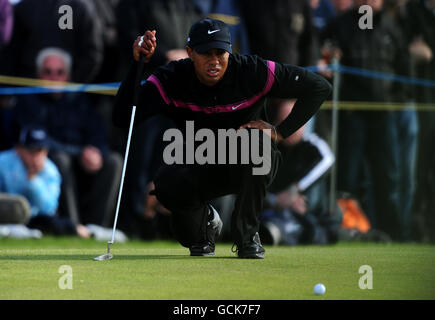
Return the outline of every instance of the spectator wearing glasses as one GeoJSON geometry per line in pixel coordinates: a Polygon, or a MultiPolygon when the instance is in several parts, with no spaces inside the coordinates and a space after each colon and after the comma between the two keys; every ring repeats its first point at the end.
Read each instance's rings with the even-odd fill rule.
{"type": "MultiPolygon", "coordinates": [[[[45,94],[20,96],[15,109],[15,119],[20,127],[31,124],[43,125],[47,130],[53,141],[49,156],[58,167],[63,180],[61,189],[60,204],[61,213],[67,215],[76,223],[92,224],[106,226],[110,225],[117,191],[122,163],[121,156],[110,150],[104,122],[84,93],[54,92],[45,94]]],[[[70,55],[62,49],[56,48],[45,48],[37,55],[36,62],[38,78],[42,80],[54,81],[58,84],[67,82],[70,78],[73,60],[70,55]]]]}

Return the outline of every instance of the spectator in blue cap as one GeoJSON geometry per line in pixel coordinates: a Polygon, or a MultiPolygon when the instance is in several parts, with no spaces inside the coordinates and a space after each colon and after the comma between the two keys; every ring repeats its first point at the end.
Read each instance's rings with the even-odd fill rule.
{"type": "Polygon", "coordinates": [[[58,203],[60,193],[61,177],[56,166],[48,157],[50,140],[44,128],[35,126],[23,127],[20,133],[19,139],[14,149],[8,150],[0,153],[0,224],[21,224],[55,234],[76,234],[82,237],[90,237],[89,231],[83,225],[75,225],[68,219],[62,218],[57,215],[58,203]]]}

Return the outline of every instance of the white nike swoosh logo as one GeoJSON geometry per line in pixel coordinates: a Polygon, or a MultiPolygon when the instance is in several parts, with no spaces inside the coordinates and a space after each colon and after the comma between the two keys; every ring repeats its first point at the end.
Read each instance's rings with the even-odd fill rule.
{"type": "Polygon", "coordinates": [[[219,29],[215,30],[212,31],[208,30],[208,33],[209,35],[217,32],[221,30],[219,29]]]}
{"type": "Polygon", "coordinates": [[[237,109],[241,106],[243,105],[241,103],[240,105],[233,107],[232,106],[232,110],[236,110],[237,109]]]}

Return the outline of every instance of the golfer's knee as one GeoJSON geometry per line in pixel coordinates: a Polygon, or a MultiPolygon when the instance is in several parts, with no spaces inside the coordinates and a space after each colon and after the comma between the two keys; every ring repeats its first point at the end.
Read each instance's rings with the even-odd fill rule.
{"type": "Polygon", "coordinates": [[[178,208],[187,208],[194,205],[193,197],[190,193],[190,195],[170,185],[165,186],[161,186],[156,185],[156,188],[151,193],[156,196],[157,200],[165,207],[171,211],[177,211],[178,208]]]}
{"type": "Polygon", "coordinates": [[[188,207],[194,204],[195,200],[195,194],[194,189],[190,182],[182,175],[177,174],[173,171],[172,174],[168,171],[169,172],[160,172],[154,180],[155,188],[152,192],[157,198],[161,204],[170,210],[174,212],[174,209],[182,207],[183,208],[188,207]]]}

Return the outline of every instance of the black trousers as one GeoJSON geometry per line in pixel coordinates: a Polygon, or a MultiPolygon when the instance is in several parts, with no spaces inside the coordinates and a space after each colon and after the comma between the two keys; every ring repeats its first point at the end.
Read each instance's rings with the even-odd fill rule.
{"type": "Polygon", "coordinates": [[[69,235],[77,235],[76,226],[69,218],[65,217],[61,217],[57,215],[53,216],[43,215],[42,214],[31,218],[27,225],[29,228],[41,230],[44,234],[46,233],[58,236],[69,235]]]}
{"type": "Polygon", "coordinates": [[[281,154],[272,142],[271,155],[271,170],[265,175],[253,175],[252,170],[254,166],[250,164],[242,165],[166,165],[160,168],[154,181],[155,185],[154,194],[163,206],[172,212],[173,231],[176,238],[183,246],[189,247],[206,241],[206,231],[208,208],[207,204],[215,198],[230,194],[236,194],[236,200],[231,219],[231,232],[234,242],[239,246],[250,241],[259,228],[259,220],[267,188],[272,182],[281,161],[281,154]]]}
{"type": "Polygon", "coordinates": [[[109,227],[113,220],[113,213],[116,202],[116,196],[120,181],[122,166],[122,157],[118,154],[114,152],[110,152],[103,159],[103,166],[96,174],[89,174],[84,171],[79,163],[79,158],[70,155],[65,152],[57,150],[51,150],[49,156],[58,168],[62,178],[60,201],[60,211],[63,215],[68,217],[76,224],[94,224],[109,227]]]}

